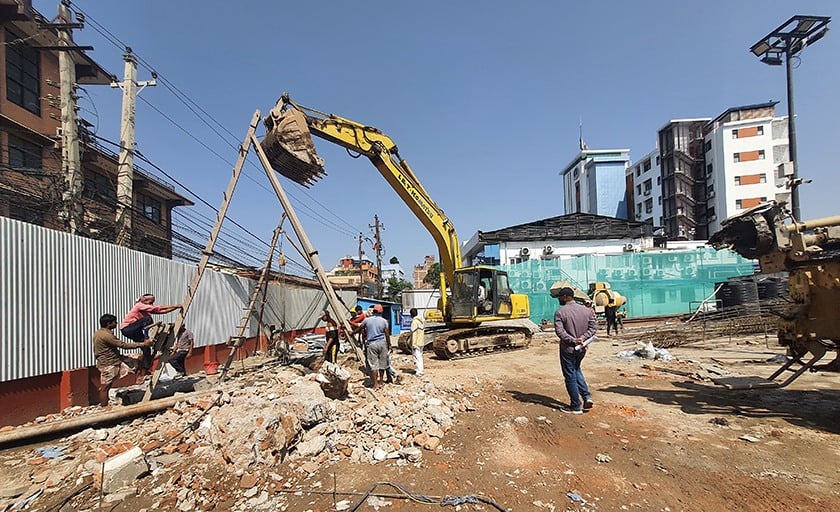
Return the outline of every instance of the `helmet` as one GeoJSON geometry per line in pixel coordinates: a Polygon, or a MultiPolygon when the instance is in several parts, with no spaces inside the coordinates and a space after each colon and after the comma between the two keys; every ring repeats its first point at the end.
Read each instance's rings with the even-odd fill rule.
{"type": "Polygon", "coordinates": [[[374,312],[377,313],[382,314],[383,312],[383,308],[381,304],[375,304],[373,307],[374,312]]]}

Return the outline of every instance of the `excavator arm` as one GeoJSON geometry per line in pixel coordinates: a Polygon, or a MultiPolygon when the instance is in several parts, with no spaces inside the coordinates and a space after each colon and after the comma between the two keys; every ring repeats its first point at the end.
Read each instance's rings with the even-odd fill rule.
{"type": "Polygon", "coordinates": [[[397,146],[393,140],[379,130],[332,114],[326,114],[295,104],[285,93],[264,120],[267,132],[262,144],[274,168],[288,178],[306,187],[325,173],[320,159],[312,148],[301,146],[300,137],[306,131],[320,138],[367,157],[379,171],[388,183],[430,233],[438,246],[442,270],[441,283],[441,296],[446,297],[447,282],[454,282],[454,271],[462,266],[459,241],[453,224],[443,211],[431,198],[405,160],[400,157],[397,146]],[[304,170],[299,166],[286,165],[282,160],[287,156],[277,152],[278,142],[284,143],[286,151],[297,144],[299,152],[295,156],[311,164],[304,170]],[[285,134],[291,134],[296,140],[277,140],[285,134]]]}

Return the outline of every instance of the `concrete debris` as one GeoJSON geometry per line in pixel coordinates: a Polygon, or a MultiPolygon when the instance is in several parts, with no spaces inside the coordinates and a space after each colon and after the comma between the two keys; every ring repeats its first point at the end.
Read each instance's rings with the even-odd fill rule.
{"type": "Polygon", "coordinates": [[[140,477],[148,472],[150,468],[141,449],[136,446],[128,450],[105,461],[101,474],[102,481],[101,486],[103,492],[110,493],[120,489],[130,484],[140,477]]]}
{"type": "Polygon", "coordinates": [[[351,375],[350,372],[338,365],[325,361],[315,379],[319,382],[324,393],[327,397],[335,399],[343,397],[347,394],[349,380],[351,375]]]}
{"type": "MultiPolygon", "coordinates": [[[[374,394],[363,388],[358,373],[326,362],[317,373],[298,367],[265,366],[253,368],[218,385],[221,395],[186,395],[175,406],[159,414],[134,419],[118,425],[85,430],[60,440],[60,445],[15,454],[20,463],[32,468],[28,478],[0,482],[0,511],[18,502],[38,509],[42,495],[92,481],[97,492],[81,493],[68,503],[67,510],[95,509],[100,481],[109,504],[134,497],[138,486],[148,486],[148,494],[157,500],[150,510],[231,510],[240,511],[283,510],[284,496],[280,491],[294,485],[273,472],[279,463],[290,467],[304,478],[342,460],[357,464],[424,464],[424,451],[440,452],[457,413],[475,409],[459,388],[439,389],[433,382],[409,379],[401,386],[389,385],[374,394]],[[334,401],[327,394],[342,397],[334,401]]],[[[75,416],[102,411],[98,407],[67,409],[66,414],[75,416]]],[[[390,506],[391,502],[377,499],[368,504],[374,509],[390,506]]],[[[59,415],[40,422],[65,418],[59,415]]]]}
{"type": "Polygon", "coordinates": [[[617,354],[617,357],[625,359],[634,359],[639,358],[643,359],[669,361],[673,359],[673,358],[666,348],[657,348],[650,342],[646,343],[639,343],[636,349],[622,351],[617,354]]]}

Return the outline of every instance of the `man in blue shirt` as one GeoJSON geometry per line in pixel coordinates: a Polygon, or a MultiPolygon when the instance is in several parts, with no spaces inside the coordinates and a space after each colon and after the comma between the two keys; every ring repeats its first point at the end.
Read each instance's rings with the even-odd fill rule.
{"type": "Polygon", "coordinates": [[[373,306],[373,316],[367,317],[354,329],[354,334],[364,330],[366,339],[365,347],[367,360],[371,370],[372,381],[374,389],[380,389],[383,385],[385,378],[385,373],[389,366],[389,358],[391,347],[390,336],[390,332],[387,320],[382,317],[383,308],[379,303],[373,306]]]}

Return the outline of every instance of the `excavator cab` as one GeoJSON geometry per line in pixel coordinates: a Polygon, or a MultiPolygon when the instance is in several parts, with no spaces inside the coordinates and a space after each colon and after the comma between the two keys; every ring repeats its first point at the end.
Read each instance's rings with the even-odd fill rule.
{"type": "Polygon", "coordinates": [[[510,317],[512,312],[511,291],[506,273],[492,267],[475,266],[455,270],[455,282],[451,285],[452,299],[452,322],[457,323],[471,322],[510,317]]]}

